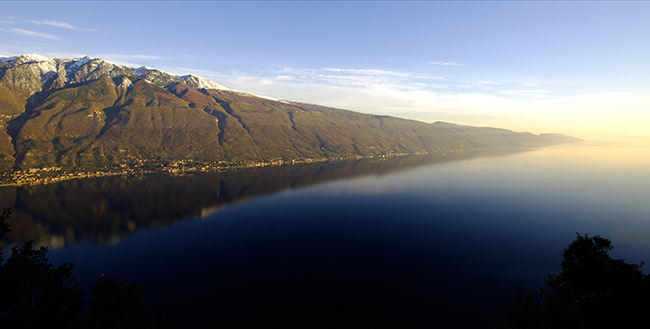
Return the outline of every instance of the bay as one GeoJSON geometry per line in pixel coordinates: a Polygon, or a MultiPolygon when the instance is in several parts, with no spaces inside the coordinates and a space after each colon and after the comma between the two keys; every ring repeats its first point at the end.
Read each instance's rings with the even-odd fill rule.
{"type": "Polygon", "coordinates": [[[615,246],[611,256],[635,263],[650,260],[650,148],[586,142],[532,150],[368,159],[179,176],[154,175],[77,180],[42,186],[0,189],[0,201],[15,210],[9,244],[31,239],[50,247],[50,259],[56,263],[73,261],[79,284],[87,293],[100,274],[141,285],[150,311],[170,307],[172,327],[213,325],[228,328],[280,325],[287,327],[393,327],[492,328],[503,317],[506,299],[512,298],[517,283],[528,289],[543,287],[548,273],[558,273],[562,250],[575,238],[576,232],[610,238],[615,246]]]}

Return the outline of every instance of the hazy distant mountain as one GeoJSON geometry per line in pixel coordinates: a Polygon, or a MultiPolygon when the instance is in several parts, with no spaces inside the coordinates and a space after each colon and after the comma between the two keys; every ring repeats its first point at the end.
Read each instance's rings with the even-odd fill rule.
{"type": "Polygon", "coordinates": [[[142,159],[172,160],[187,159],[211,161],[230,160],[235,161],[384,155],[395,153],[442,153],[504,148],[540,146],[580,141],[572,137],[554,134],[535,135],[493,128],[480,128],[441,123],[432,124],[386,116],[370,115],[309,104],[265,98],[234,90],[195,75],[177,76],[146,67],[130,68],[101,59],[51,59],[36,55],[23,55],[0,59],[0,165],[2,169],[58,166],[89,168],[116,164],[125,160],[142,159]]]}

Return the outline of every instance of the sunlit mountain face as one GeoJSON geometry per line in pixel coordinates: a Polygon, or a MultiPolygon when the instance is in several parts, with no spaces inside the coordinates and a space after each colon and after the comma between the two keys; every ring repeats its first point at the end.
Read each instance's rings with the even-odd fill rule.
{"type": "Polygon", "coordinates": [[[2,124],[0,143],[0,155],[4,169],[57,168],[83,170],[139,166],[185,160],[208,163],[252,161],[269,162],[277,161],[381,156],[400,154],[441,154],[483,150],[539,146],[579,141],[572,137],[555,134],[534,135],[493,128],[478,128],[438,122],[432,124],[386,116],[369,115],[315,105],[260,97],[228,88],[195,75],[175,76],[155,69],[124,67],[99,58],[51,59],[33,55],[23,55],[2,59],[0,70],[0,88],[2,124]]]}

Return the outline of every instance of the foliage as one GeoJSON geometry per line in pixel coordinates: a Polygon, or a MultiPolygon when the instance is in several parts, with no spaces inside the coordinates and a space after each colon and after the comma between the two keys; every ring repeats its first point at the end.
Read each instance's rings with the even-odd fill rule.
{"type": "MultiPolygon", "coordinates": [[[[4,208],[2,213],[0,216],[0,240],[7,232],[8,234],[11,230],[6,222],[6,219],[8,219],[12,212],[9,208],[4,208]]],[[[2,253],[0,253],[0,263],[1,261],[2,263],[3,259],[2,253]]]]}
{"type": "MultiPolygon", "coordinates": [[[[29,241],[22,246],[13,247],[10,257],[4,262],[0,248],[0,328],[133,328],[145,326],[141,321],[144,305],[144,299],[139,286],[119,281],[114,278],[106,279],[103,274],[93,288],[93,296],[90,303],[90,312],[87,319],[82,312],[83,303],[81,291],[76,283],[71,271],[75,265],[71,263],[65,263],[57,267],[50,263],[46,257],[48,249],[44,247],[33,249],[33,241],[29,241]]],[[[5,222],[12,212],[5,208],[0,216],[0,239],[11,230],[5,222]]]]}
{"type": "Polygon", "coordinates": [[[647,326],[648,315],[650,314],[650,276],[642,274],[642,265],[630,264],[621,259],[612,259],[608,253],[613,248],[610,240],[597,235],[592,238],[578,234],[576,238],[564,251],[561,264],[563,272],[558,275],[549,275],[546,288],[534,292],[524,291],[518,286],[514,302],[509,304],[508,321],[503,325],[508,328],[633,328],[642,325],[647,326]]]}
{"type": "Polygon", "coordinates": [[[124,328],[139,321],[143,313],[144,305],[144,301],[140,286],[135,285],[118,281],[114,278],[106,279],[103,273],[99,278],[97,283],[92,289],[93,293],[93,297],[90,303],[90,312],[88,318],[89,325],[94,328],[124,328]]]}
{"type": "Polygon", "coordinates": [[[33,249],[31,240],[23,246],[12,248],[11,256],[0,270],[0,289],[2,293],[0,299],[0,315],[3,325],[8,327],[41,328],[50,326],[59,327],[72,327],[78,324],[83,303],[81,299],[82,293],[75,282],[71,272],[73,265],[69,262],[56,267],[46,259],[47,248],[33,249]]]}

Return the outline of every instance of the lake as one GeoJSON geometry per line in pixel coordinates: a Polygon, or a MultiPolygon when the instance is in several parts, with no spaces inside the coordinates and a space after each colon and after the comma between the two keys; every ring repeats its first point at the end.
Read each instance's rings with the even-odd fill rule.
{"type": "Polygon", "coordinates": [[[576,232],[610,238],[615,246],[610,255],[634,263],[650,260],[650,147],[583,142],[540,149],[355,160],[177,176],[152,174],[135,177],[109,177],[62,182],[50,185],[0,189],[0,202],[13,209],[11,243],[31,239],[50,247],[49,259],[56,263],[74,261],[77,280],[87,295],[100,274],[141,285],[149,308],[154,311],[170,306],[172,327],[220,326],[227,329],[281,324],[285,327],[387,327],[490,328],[503,317],[506,299],[512,299],[517,282],[527,289],[543,288],[548,273],[559,273],[562,250],[575,238],[576,232]]]}

